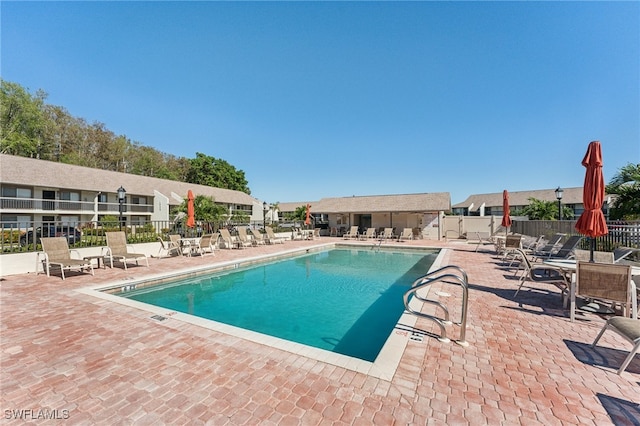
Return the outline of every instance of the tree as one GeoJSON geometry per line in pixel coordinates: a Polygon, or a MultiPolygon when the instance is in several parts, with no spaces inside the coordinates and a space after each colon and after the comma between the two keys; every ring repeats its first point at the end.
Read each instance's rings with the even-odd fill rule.
{"type": "Polygon", "coordinates": [[[635,220],[640,219],[640,164],[634,164],[628,163],[619,170],[606,187],[606,194],[616,195],[615,200],[609,214],[610,218],[616,220],[620,219],[627,220],[635,220]]]}
{"type": "Polygon", "coordinates": [[[306,218],[306,206],[302,206],[298,207],[292,212],[285,213],[285,219],[288,220],[294,221],[299,220],[305,220],[306,218]]]}
{"type": "Polygon", "coordinates": [[[190,161],[190,167],[187,173],[187,182],[215,187],[240,191],[248,194],[252,193],[247,186],[247,182],[243,171],[237,169],[224,160],[219,159],[200,153],[196,153],[196,158],[190,161]]]}
{"type": "MultiPolygon", "coordinates": [[[[196,195],[194,199],[194,214],[196,220],[207,222],[220,222],[228,215],[228,211],[226,207],[216,203],[213,197],[201,195],[196,195]]],[[[188,200],[185,198],[181,205],[177,207],[176,211],[179,212],[187,213],[187,206],[188,200]]]]}
{"type": "MultiPolygon", "coordinates": [[[[530,204],[518,212],[514,212],[513,216],[526,216],[531,220],[558,220],[558,207],[556,202],[540,200],[535,198],[529,198],[528,200],[530,204]]],[[[573,210],[565,206],[562,209],[562,215],[563,219],[570,219],[574,217],[573,210]]]]}
{"type": "Polygon", "coordinates": [[[42,151],[48,151],[43,144],[44,125],[43,106],[47,94],[39,89],[34,97],[18,84],[0,80],[0,153],[39,158],[42,151]]]}

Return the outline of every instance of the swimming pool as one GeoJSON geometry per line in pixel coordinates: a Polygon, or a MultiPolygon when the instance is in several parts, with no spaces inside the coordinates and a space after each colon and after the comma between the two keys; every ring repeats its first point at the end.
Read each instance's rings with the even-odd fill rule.
{"type": "Polygon", "coordinates": [[[171,282],[131,290],[130,286],[114,293],[122,297],[184,313],[368,361],[374,361],[404,311],[402,296],[414,280],[428,271],[437,255],[437,251],[409,250],[396,251],[347,248],[336,248],[296,256],[290,259],[252,265],[228,271],[175,280],[171,282]]]}

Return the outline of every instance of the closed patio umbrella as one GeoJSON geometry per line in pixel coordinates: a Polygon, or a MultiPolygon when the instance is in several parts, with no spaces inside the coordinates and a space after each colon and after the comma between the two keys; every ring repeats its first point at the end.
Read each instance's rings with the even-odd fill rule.
{"type": "Polygon", "coordinates": [[[509,227],[511,226],[512,222],[510,215],[509,196],[508,191],[504,189],[503,194],[503,216],[501,225],[506,228],[506,234],[508,234],[509,227]]]}
{"type": "Polygon", "coordinates": [[[592,141],[589,145],[582,164],[586,169],[583,191],[583,200],[584,210],[576,223],[575,228],[578,232],[591,238],[590,251],[590,262],[593,262],[593,254],[595,246],[595,237],[606,235],[608,232],[606,221],[602,209],[605,191],[605,185],[602,170],[603,162],[602,158],[601,145],[599,141],[592,141]]]}
{"type": "Polygon", "coordinates": [[[195,217],[194,200],[194,196],[192,191],[188,189],[187,200],[187,217],[186,226],[190,228],[196,227],[195,226],[195,217]]]}
{"type": "Polygon", "coordinates": [[[312,205],[308,204],[306,206],[306,214],[305,225],[310,225],[310,212],[311,206],[312,205]]]}

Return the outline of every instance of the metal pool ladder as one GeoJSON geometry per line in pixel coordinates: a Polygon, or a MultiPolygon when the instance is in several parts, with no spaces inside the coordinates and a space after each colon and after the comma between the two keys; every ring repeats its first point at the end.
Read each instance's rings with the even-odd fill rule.
{"type": "Polygon", "coordinates": [[[438,324],[441,330],[441,336],[437,339],[443,342],[449,342],[450,338],[447,338],[445,325],[450,325],[454,323],[450,320],[449,312],[445,305],[438,301],[425,298],[418,295],[418,291],[427,287],[434,283],[439,282],[454,285],[460,285],[462,288],[462,310],[461,321],[456,325],[460,325],[460,334],[459,339],[454,342],[465,347],[469,344],[465,341],[468,300],[468,278],[466,272],[460,267],[453,265],[448,265],[427,274],[415,280],[410,289],[406,291],[403,297],[405,309],[411,314],[434,321],[438,324]],[[441,308],[444,312],[444,319],[413,310],[409,305],[409,300],[411,295],[422,302],[433,304],[441,308]]]}

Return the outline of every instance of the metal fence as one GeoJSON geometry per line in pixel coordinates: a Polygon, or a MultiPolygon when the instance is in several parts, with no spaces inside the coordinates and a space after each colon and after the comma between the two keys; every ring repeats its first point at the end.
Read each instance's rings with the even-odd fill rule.
{"type": "MultiPolygon", "coordinates": [[[[265,222],[261,221],[253,222],[234,223],[229,221],[215,222],[197,221],[196,226],[192,228],[186,227],[183,222],[169,221],[150,221],[143,224],[120,224],[116,221],[104,222],[84,222],[80,223],[68,222],[5,222],[0,222],[0,254],[5,254],[41,251],[40,238],[47,237],[62,236],[67,238],[70,248],[105,246],[106,242],[105,232],[122,230],[126,232],[128,243],[132,244],[158,241],[159,237],[165,239],[171,234],[178,234],[185,238],[191,238],[198,237],[206,233],[217,232],[219,228],[226,227],[234,236],[238,226],[248,226],[258,229],[264,228],[265,222]]],[[[265,224],[273,226],[275,231],[290,231],[294,228],[303,226],[301,222],[292,222],[288,223],[265,224]]]]}
{"type": "MultiPolygon", "coordinates": [[[[611,221],[607,222],[609,233],[603,236],[595,238],[595,244],[596,250],[603,251],[612,251],[617,247],[627,247],[640,249],[640,221],[611,221]]],[[[575,228],[576,220],[551,221],[533,220],[528,220],[524,221],[514,221],[511,227],[511,231],[515,233],[532,236],[538,236],[543,235],[548,238],[557,233],[563,233],[567,235],[577,235],[578,233],[575,228]]],[[[581,248],[588,248],[590,240],[590,238],[585,237],[581,243],[581,248]]]]}

